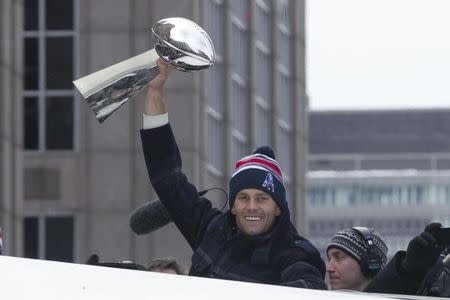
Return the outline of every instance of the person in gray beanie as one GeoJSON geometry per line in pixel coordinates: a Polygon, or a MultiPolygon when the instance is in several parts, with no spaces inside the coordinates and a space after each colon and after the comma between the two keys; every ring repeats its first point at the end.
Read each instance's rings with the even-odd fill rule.
{"type": "Polygon", "coordinates": [[[377,273],[381,271],[386,264],[388,248],[378,233],[376,233],[371,229],[364,227],[353,227],[338,232],[331,240],[327,248],[327,253],[328,261],[326,270],[329,276],[330,284],[330,289],[345,289],[363,291],[377,273]]]}
{"type": "Polygon", "coordinates": [[[428,273],[432,271],[433,266],[440,263],[438,259],[447,244],[440,232],[442,224],[434,222],[426,226],[423,232],[413,238],[408,244],[406,251],[401,250],[396,253],[390,261],[386,262],[388,248],[380,236],[371,229],[363,227],[355,227],[339,231],[332,239],[327,248],[328,261],[326,270],[329,275],[331,289],[345,289],[375,293],[414,295],[423,293],[419,289],[424,282],[428,273]]]}

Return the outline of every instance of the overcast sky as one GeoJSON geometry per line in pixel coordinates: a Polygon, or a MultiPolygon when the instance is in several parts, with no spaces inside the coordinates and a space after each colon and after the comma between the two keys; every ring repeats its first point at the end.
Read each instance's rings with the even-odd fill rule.
{"type": "Polygon", "coordinates": [[[307,46],[307,91],[309,95],[312,110],[333,109],[436,108],[445,107],[450,109],[450,0],[306,0],[307,18],[306,22],[307,46]]]}

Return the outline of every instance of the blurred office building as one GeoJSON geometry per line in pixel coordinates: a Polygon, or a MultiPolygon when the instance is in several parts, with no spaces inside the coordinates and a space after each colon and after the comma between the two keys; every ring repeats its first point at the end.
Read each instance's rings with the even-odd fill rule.
{"type": "MultiPolygon", "coordinates": [[[[188,264],[191,252],[187,244],[172,224],[156,232],[138,237],[131,232],[128,225],[130,212],[141,203],[157,199],[150,185],[142,154],[139,130],[142,126],[143,95],[132,100],[101,124],[73,86],[73,80],[146,51],[153,47],[150,28],[158,20],[169,17],[185,17],[199,24],[211,35],[217,54],[216,64],[210,69],[193,73],[172,72],[167,94],[170,117],[182,154],[185,172],[199,188],[226,187],[235,162],[261,144],[272,144],[284,170],[293,218],[302,232],[307,230],[304,198],[307,142],[307,98],[305,88],[305,1],[287,0],[185,0],[5,0],[0,2],[1,38],[0,91],[1,141],[0,164],[0,225],[3,230],[4,254],[44,259],[83,262],[94,252],[104,260],[130,259],[146,264],[151,258],[171,255],[188,264]]],[[[219,191],[212,191],[207,194],[219,207],[226,203],[225,195],[219,191]]]]}
{"type": "Polygon", "coordinates": [[[382,234],[388,243],[390,256],[400,249],[405,249],[410,239],[421,232],[429,222],[437,221],[450,226],[450,110],[403,110],[381,111],[325,111],[310,112],[309,171],[307,176],[308,194],[308,216],[311,239],[318,244],[323,254],[331,236],[341,229],[356,226],[364,226],[371,227],[382,234]]]}

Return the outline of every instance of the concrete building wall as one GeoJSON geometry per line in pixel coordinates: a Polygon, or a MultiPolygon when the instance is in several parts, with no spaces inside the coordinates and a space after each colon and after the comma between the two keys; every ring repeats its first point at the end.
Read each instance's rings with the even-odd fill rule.
{"type": "MultiPolygon", "coordinates": [[[[304,172],[307,147],[307,99],[305,87],[305,54],[304,1],[249,1],[248,10],[242,10],[241,1],[193,0],[189,1],[123,0],[74,0],[74,78],[78,78],[148,50],[153,46],[150,29],[155,22],[166,17],[186,17],[201,25],[209,32],[219,32],[216,45],[222,61],[212,69],[194,73],[173,72],[167,86],[167,99],[171,122],[181,151],[184,172],[200,190],[213,187],[226,188],[237,156],[233,138],[238,134],[233,114],[235,108],[232,84],[239,59],[233,54],[237,46],[233,42],[232,29],[240,12],[242,18],[248,18],[247,39],[243,47],[249,58],[245,63],[249,73],[242,78],[247,92],[245,96],[249,109],[244,117],[246,137],[242,150],[243,154],[250,154],[263,140],[257,138],[259,122],[256,62],[257,38],[263,31],[257,27],[257,12],[266,13],[270,34],[268,44],[270,96],[266,98],[268,120],[266,124],[268,139],[264,141],[272,145],[283,165],[291,169],[288,180],[292,216],[302,233],[307,231],[304,200],[305,186],[304,172]],[[209,146],[215,144],[215,135],[208,131],[207,115],[211,112],[213,84],[223,91],[217,95],[223,105],[220,127],[219,152],[213,152],[209,146]],[[216,153],[222,164],[217,168],[212,158],[216,153]],[[279,45],[288,40],[288,53],[279,45]],[[212,11],[214,7],[219,13],[220,24],[212,11]],[[289,79],[285,86],[280,79],[282,75],[289,79]],[[282,132],[288,140],[289,146],[280,137],[282,132]],[[224,77],[215,77],[217,68],[224,77]],[[210,78],[222,78],[213,82],[210,78]],[[281,26],[286,19],[289,24],[281,26]]],[[[25,151],[24,168],[24,215],[38,219],[40,244],[44,244],[49,218],[68,217],[73,221],[73,261],[83,262],[93,253],[99,254],[102,261],[129,259],[144,264],[154,257],[175,256],[188,265],[192,251],[173,224],[143,236],[135,236],[128,226],[130,212],[139,205],[157,197],[150,185],[142,154],[139,130],[142,126],[143,99],[140,95],[122,107],[103,123],[99,124],[83,99],[75,92],[74,111],[74,145],[73,150],[25,151]]],[[[215,206],[222,207],[226,201],[224,193],[217,190],[208,193],[215,206]]],[[[45,258],[46,246],[39,245],[39,258],[45,258]]],[[[14,255],[24,255],[26,248],[17,248],[14,255]]]]}
{"type": "Polygon", "coordinates": [[[5,0],[0,3],[0,57],[0,171],[0,226],[3,232],[3,254],[14,254],[21,248],[22,242],[22,192],[23,188],[22,175],[22,103],[21,95],[22,83],[22,63],[21,59],[22,43],[21,35],[22,13],[22,1],[5,0]]]}

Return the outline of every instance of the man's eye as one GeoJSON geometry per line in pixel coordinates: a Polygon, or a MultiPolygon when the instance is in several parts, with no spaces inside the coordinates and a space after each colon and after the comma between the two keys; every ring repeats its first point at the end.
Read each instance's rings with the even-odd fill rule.
{"type": "Polygon", "coordinates": [[[337,257],[336,257],[338,261],[341,261],[345,259],[347,257],[344,255],[337,255],[337,257]]]}

